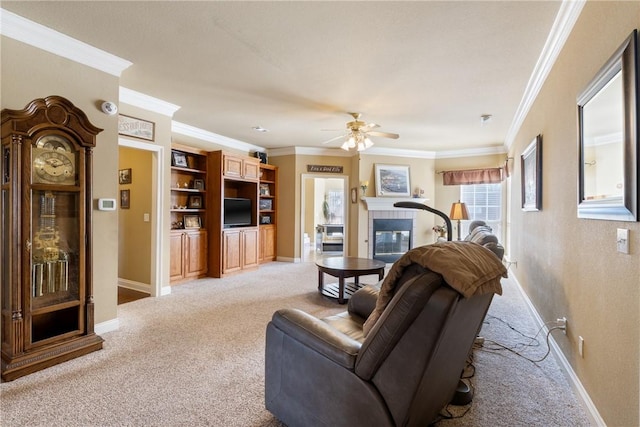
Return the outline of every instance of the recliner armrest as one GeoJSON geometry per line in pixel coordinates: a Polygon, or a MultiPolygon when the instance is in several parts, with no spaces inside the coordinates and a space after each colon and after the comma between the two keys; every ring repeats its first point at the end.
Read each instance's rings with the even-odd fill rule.
{"type": "Polygon", "coordinates": [[[273,325],[282,331],[287,335],[328,358],[343,367],[353,371],[355,366],[356,357],[361,347],[359,342],[343,334],[331,326],[316,318],[298,309],[282,309],[275,312],[272,318],[273,325]]]}
{"type": "Polygon", "coordinates": [[[367,285],[361,288],[354,293],[349,300],[348,305],[348,313],[357,315],[366,320],[375,308],[380,288],[381,281],[375,285],[367,285]]]}

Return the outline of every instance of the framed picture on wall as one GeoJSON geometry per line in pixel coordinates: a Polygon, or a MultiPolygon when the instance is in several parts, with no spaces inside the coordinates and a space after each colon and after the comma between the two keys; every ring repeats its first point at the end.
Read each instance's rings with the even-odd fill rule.
{"type": "Polygon", "coordinates": [[[131,184],[132,182],[132,170],[133,169],[129,168],[127,169],[123,169],[119,170],[119,183],[120,185],[127,184],[131,184]]]}
{"type": "Polygon", "coordinates": [[[128,189],[124,190],[120,190],[120,205],[121,209],[129,209],[130,207],[130,191],[131,190],[128,189]]]}
{"type": "Polygon", "coordinates": [[[534,139],[524,151],[521,156],[521,175],[522,211],[539,211],[542,207],[542,197],[541,193],[542,181],[542,158],[541,154],[542,146],[542,135],[538,135],[534,139]]]}
{"type": "Polygon", "coordinates": [[[376,195],[384,197],[411,197],[411,191],[409,166],[405,165],[376,164],[375,167],[376,189],[376,195]]]}

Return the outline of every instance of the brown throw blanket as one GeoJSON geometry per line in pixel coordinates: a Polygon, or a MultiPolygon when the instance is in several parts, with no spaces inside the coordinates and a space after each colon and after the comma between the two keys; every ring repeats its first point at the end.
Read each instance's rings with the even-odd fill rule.
{"type": "Polygon", "coordinates": [[[480,245],[472,242],[459,241],[455,242],[441,242],[412,249],[395,262],[383,282],[376,303],[376,307],[363,325],[363,331],[366,336],[378,319],[394,295],[396,283],[402,275],[405,268],[414,263],[441,275],[447,284],[467,298],[476,295],[491,293],[502,294],[502,288],[500,282],[500,277],[507,277],[507,269],[494,253],[480,245]]]}

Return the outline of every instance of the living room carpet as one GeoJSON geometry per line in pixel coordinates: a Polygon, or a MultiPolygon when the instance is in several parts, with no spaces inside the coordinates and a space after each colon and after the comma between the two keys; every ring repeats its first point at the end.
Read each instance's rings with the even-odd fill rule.
{"type": "MultiPolygon", "coordinates": [[[[286,307],[299,308],[317,316],[327,316],[347,309],[317,293],[317,270],[313,263],[273,263],[261,266],[259,270],[221,279],[202,279],[174,286],[170,295],[158,298],[146,298],[118,306],[119,330],[103,334],[105,349],[0,385],[0,425],[7,426],[283,426],[264,407],[264,362],[265,328],[275,310],[286,307]]],[[[513,330],[529,335],[535,334],[535,324],[514,284],[507,278],[503,283],[504,295],[495,297],[481,334],[487,339],[484,348],[474,351],[475,376],[470,380],[476,391],[474,402],[464,407],[450,407],[450,413],[464,416],[437,422],[441,426],[585,426],[589,424],[586,414],[552,356],[535,365],[510,352],[488,350],[490,339],[506,344],[530,341],[513,330]]],[[[529,358],[541,357],[546,351],[543,336],[540,347],[528,347],[529,358]]]]}

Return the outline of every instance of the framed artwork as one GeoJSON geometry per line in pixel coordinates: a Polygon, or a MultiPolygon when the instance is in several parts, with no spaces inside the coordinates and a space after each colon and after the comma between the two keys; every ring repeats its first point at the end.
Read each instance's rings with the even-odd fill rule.
{"type": "Polygon", "coordinates": [[[176,151],[172,152],[172,166],[181,167],[187,168],[188,166],[187,158],[185,154],[180,152],[174,152],[176,151]]]}
{"type": "Polygon", "coordinates": [[[263,211],[266,210],[272,210],[272,200],[270,199],[260,199],[259,202],[259,210],[263,211]]]}
{"type": "Polygon", "coordinates": [[[194,179],[193,184],[193,188],[197,190],[204,190],[205,188],[205,184],[203,179],[194,179]]]}
{"type": "Polygon", "coordinates": [[[534,139],[527,147],[521,155],[521,167],[522,207],[522,211],[539,211],[542,207],[542,198],[541,194],[542,180],[542,135],[538,135],[534,139]]]}
{"type": "Polygon", "coordinates": [[[133,169],[129,168],[127,169],[123,169],[119,170],[119,183],[120,185],[127,184],[131,184],[132,182],[132,170],[133,169]]]}
{"type": "Polygon", "coordinates": [[[155,125],[153,122],[132,117],[124,115],[119,115],[118,120],[118,133],[121,135],[137,138],[150,141],[154,141],[155,125]]]}
{"type": "Polygon", "coordinates": [[[391,197],[411,197],[411,192],[409,166],[405,165],[398,165],[376,164],[375,167],[376,191],[376,196],[391,197]]]}
{"type": "Polygon", "coordinates": [[[187,229],[197,229],[201,228],[201,220],[200,216],[196,215],[185,215],[184,218],[184,228],[187,229]]]}
{"type": "Polygon", "coordinates": [[[270,192],[269,185],[267,184],[260,184],[259,191],[260,189],[260,195],[263,196],[270,196],[270,192]]]}
{"type": "Polygon", "coordinates": [[[188,199],[188,208],[191,209],[200,209],[203,207],[202,196],[198,195],[190,195],[188,199]]]}
{"type": "Polygon", "coordinates": [[[124,190],[120,190],[120,205],[121,209],[129,209],[130,207],[130,191],[131,190],[128,189],[124,190]]]}

